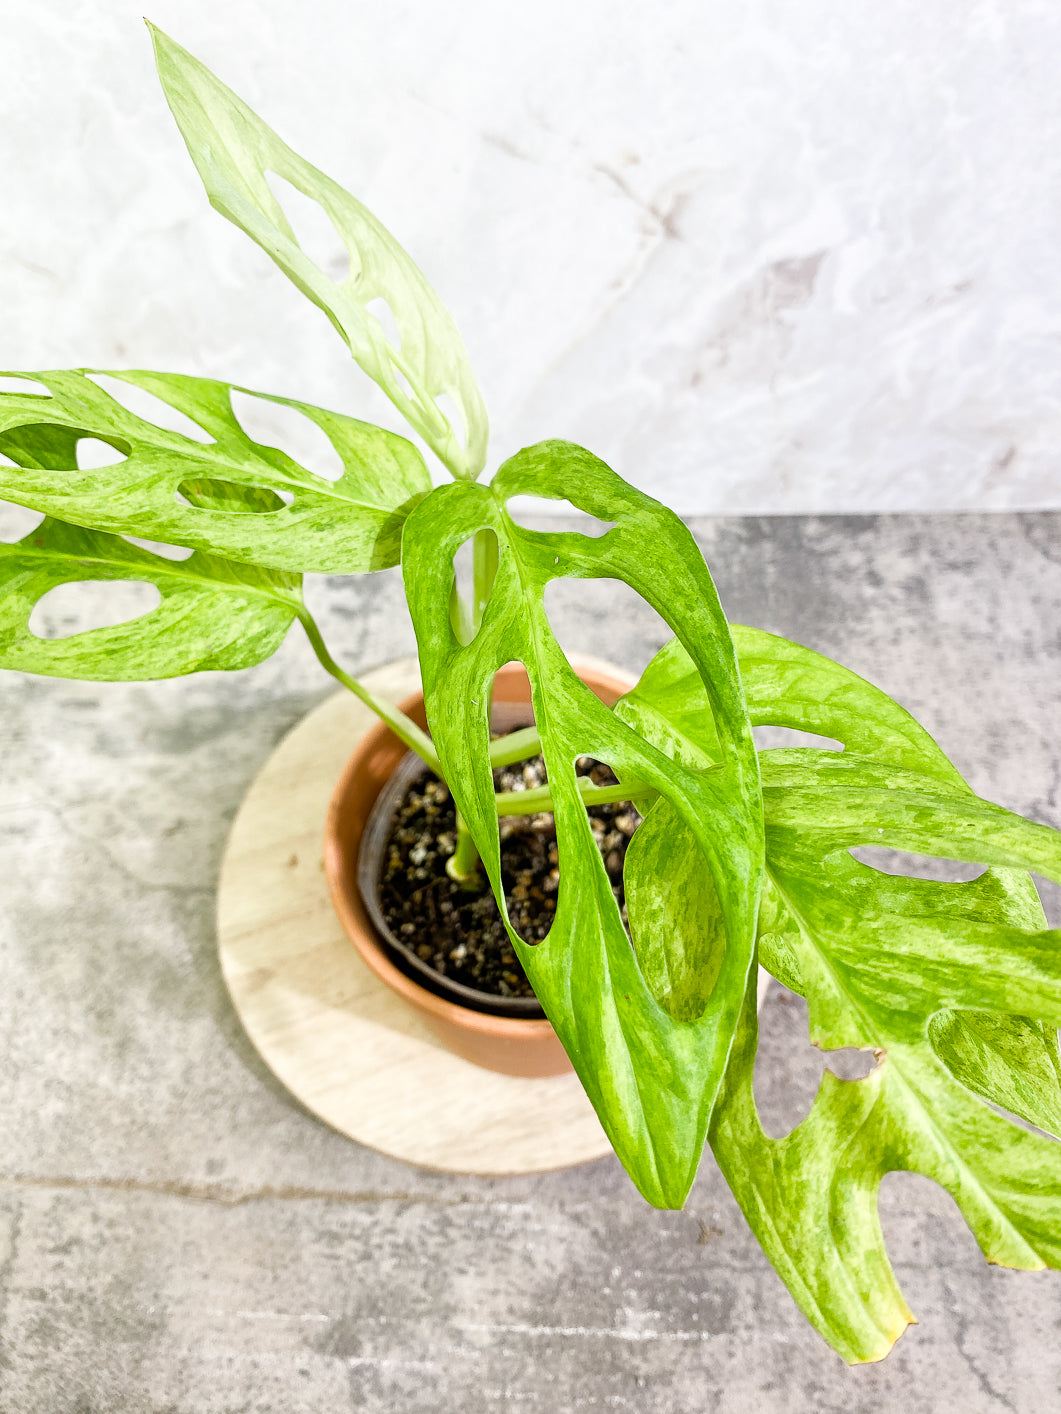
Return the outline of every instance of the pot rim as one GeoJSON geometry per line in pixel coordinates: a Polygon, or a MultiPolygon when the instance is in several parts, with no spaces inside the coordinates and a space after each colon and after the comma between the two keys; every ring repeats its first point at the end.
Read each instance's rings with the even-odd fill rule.
{"type": "Polygon", "coordinates": [[[413,945],[396,934],[387,923],[380,896],[379,881],[385,849],[394,818],[401,801],[414,784],[431,773],[416,754],[410,751],[403,757],[380,791],[367,817],[358,853],[356,880],[363,904],[377,935],[401,969],[429,990],[470,1008],[498,1015],[541,1019],[545,1013],[535,994],[506,995],[481,990],[442,974],[419,956],[413,945]]]}
{"type": "MultiPolygon", "coordinates": [[[[524,1017],[486,1013],[437,995],[406,974],[389,957],[370,920],[357,886],[357,860],[349,861],[341,839],[340,820],[355,779],[381,751],[390,750],[396,759],[384,778],[388,780],[406,752],[404,746],[381,719],[373,724],[360,740],[340,773],[330,800],[325,825],[323,848],[324,870],[332,903],[348,937],[375,976],[414,1008],[442,1022],[486,1036],[510,1040],[544,1039],[555,1034],[547,1017],[524,1017]]],[[[572,665],[605,701],[613,702],[632,687],[632,680],[593,664],[581,665],[575,660],[572,665]]],[[[398,705],[405,714],[423,719],[423,691],[405,697],[398,705]]],[[[522,665],[513,664],[499,668],[497,677],[527,677],[522,665]]]]}

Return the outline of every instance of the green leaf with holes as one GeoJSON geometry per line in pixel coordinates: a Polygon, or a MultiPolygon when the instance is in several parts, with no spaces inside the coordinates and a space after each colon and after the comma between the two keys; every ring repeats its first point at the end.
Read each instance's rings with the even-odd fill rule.
{"type": "Polygon", "coordinates": [[[160,679],[208,669],[236,669],[251,666],[270,656],[280,644],[301,606],[298,577],[227,561],[198,551],[184,560],[173,560],[131,544],[117,536],[48,519],[17,543],[0,545],[0,667],[59,677],[108,681],[160,679]],[[102,581],[115,584],[136,582],[157,588],[160,598],[157,607],[129,621],[53,639],[39,637],[28,627],[34,607],[53,589],[64,584],[102,581]]]}
{"type": "Polygon", "coordinates": [[[256,114],[187,51],[150,25],[164,93],[213,206],[257,243],[311,301],[324,311],[359,363],[456,477],[475,479],[485,464],[488,424],[484,405],[455,323],[420,270],[380,222],[347,191],[288,147],[256,114]],[[271,171],[321,207],[349,253],[350,273],[338,281],[319,267],[299,245],[296,234],[266,179],[271,171]],[[392,344],[371,305],[385,300],[397,325],[399,344],[392,344]],[[438,400],[450,397],[460,414],[456,427],[438,400]]]}
{"type": "Polygon", "coordinates": [[[547,442],[523,451],[504,465],[488,488],[463,482],[437,489],[409,516],[403,546],[403,571],[419,648],[429,722],[446,778],[482,857],[499,905],[507,920],[500,870],[499,835],[488,756],[490,691],[495,670],[514,659],[527,667],[555,814],[561,873],[555,919],[546,940],[528,947],[508,927],[521,960],[623,1163],[647,1199],[661,1206],[680,1206],[692,1181],[736,1024],[751,960],[762,868],[762,831],[757,763],[727,626],[706,566],[689,532],[671,512],[625,483],[592,455],[566,442],[547,442]],[[552,633],[542,598],[547,585],[559,578],[615,577],[629,584],[666,618],[693,656],[715,723],[719,762],[706,772],[674,759],[619,718],[579,680],[552,633]],[[678,975],[653,962],[638,966],[576,786],[574,761],[585,753],[608,763],[622,782],[637,780],[671,809],[685,832],[670,841],[653,835],[649,810],[645,848],[634,856],[630,922],[641,956],[669,904],[691,929],[710,907],[720,922],[678,975]],[[468,539],[485,530],[497,536],[498,564],[481,624],[471,641],[454,629],[449,610],[455,553],[468,539]],[[507,512],[508,498],[525,494],[565,500],[615,526],[600,538],[523,530],[507,512]]]}
{"type": "Polygon", "coordinates": [[[235,560],[288,571],[353,572],[384,568],[399,561],[402,527],[409,510],[431,487],[421,454],[402,437],[348,417],[293,400],[261,394],[213,380],[140,371],[106,374],[154,395],[197,424],[212,441],[203,442],[160,427],[130,411],[93,381],[88,370],[9,375],[44,385],[49,394],[0,392],[0,453],[16,466],[0,464],[0,497],[75,524],[208,551],[235,560]],[[311,472],[278,449],[254,442],[244,431],[231,407],[233,390],[297,411],[325,433],[343,462],[343,472],[335,482],[311,472]],[[77,443],[91,437],[114,449],[114,463],[94,469],[77,470],[77,443]],[[212,487],[209,498],[196,497],[196,488],[212,487]]]}
{"type": "MultiPolygon", "coordinates": [[[[749,698],[749,713],[754,725],[785,726],[843,740],[848,750],[931,777],[943,786],[972,794],[960,775],[925,729],[889,696],[848,669],[801,646],[756,629],[734,625],[733,633],[749,698]]],[[[988,1099],[1051,1131],[1058,1129],[1061,1107],[1056,1029],[1018,1014],[1000,1019],[982,1011],[951,1012],[946,1027],[939,1015],[933,1020],[934,1045],[963,1084],[988,1099]]],[[[984,908],[988,891],[995,891],[999,919],[1025,929],[1038,930],[1045,922],[1034,885],[1026,872],[994,870],[979,884],[984,908]]],[[[774,932],[763,926],[772,896],[769,880],[760,917],[762,961],[780,978],[785,929],[795,926],[782,905],[777,916],[784,920],[774,932]]],[[[802,991],[797,974],[790,980],[796,991],[802,991]]]]}
{"type": "Polygon", "coordinates": [[[885,874],[851,857],[850,848],[868,845],[1027,870],[1054,877],[1061,868],[1061,834],[963,792],[942,793],[929,778],[856,755],[798,750],[763,752],[764,799],[768,825],[768,867],[772,879],[805,936],[809,929],[819,945],[801,950],[801,973],[809,1005],[812,1037],[824,1047],[883,1044],[884,1038],[850,1040],[861,1031],[861,1006],[885,1018],[890,1038],[923,1039],[928,1018],[942,1006],[1006,1013],[1021,1012],[1061,1026],[1061,935],[1029,926],[1032,905],[1015,899],[1006,882],[987,874],[967,884],[885,874]]]}
{"type": "MultiPolygon", "coordinates": [[[[758,1034],[751,990],[709,1135],[712,1148],[755,1233],[809,1319],[845,1359],[881,1359],[911,1318],[888,1262],[877,1212],[879,1181],[891,1169],[912,1169],[935,1179],[952,1193],[989,1260],[1021,1268],[1061,1265],[1061,1145],[1021,1129],[983,1103],[984,1098],[1050,1130],[1061,1116],[1056,1028],[1061,1019],[1061,933],[1048,930],[1027,870],[1061,878],[1061,835],[976,798],[928,735],[888,696],[818,654],[756,630],[733,630],[752,722],[811,731],[840,741],[846,750],[769,750],[761,753],[768,875],[760,917],[760,961],[807,998],[811,1041],[824,1048],[855,1046],[878,1051],[878,1066],[863,1080],[844,1082],[827,1073],[808,1117],[782,1140],[766,1137],[756,1113],[751,1083],[758,1034]],[[994,866],[964,885],[887,875],[853,859],[850,849],[868,844],[994,866]]],[[[717,750],[704,722],[704,695],[681,645],[672,643],[655,659],[626,703],[710,756],[717,750]]]]}

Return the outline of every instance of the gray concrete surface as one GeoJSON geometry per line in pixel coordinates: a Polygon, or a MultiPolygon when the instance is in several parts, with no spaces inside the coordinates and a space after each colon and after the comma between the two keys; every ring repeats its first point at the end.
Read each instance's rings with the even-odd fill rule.
{"type": "MultiPolygon", "coordinates": [[[[226,998],[214,952],[214,883],[227,828],[245,789],[281,734],[332,687],[295,635],[271,662],[241,675],[205,675],[157,685],[92,685],[0,674],[0,1075],[0,1411],[4,1414],[250,1414],[629,1410],[644,1414],[756,1411],[1042,1411],[1061,1407],[1061,1275],[1014,1273],[986,1267],[947,1194],[918,1177],[891,1175],[880,1200],[893,1261],[920,1322],[884,1364],[849,1371],[814,1335],[761,1255],[709,1158],[684,1213],[660,1214],[644,1205],[613,1159],[545,1177],[491,1181],[421,1172],[353,1145],[309,1117],[270,1077],[245,1038],[226,998]]],[[[870,676],[919,713],[984,795],[1061,825],[1061,514],[1026,515],[702,520],[694,523],[732,616],[800,639],[870,676]]],[[[318,580],[309,592],[340,657],[363,668],[413,648],[396,578],[390,574],[349,582],[318,580]]],[[[603,586],[578,585],[550,604],[564,642],[637,669],[663,639],[653,615],[603,586]]],[[[800,1002],[776,988],[766,1007],[757,1086],[763,1112],[773,1124],[792,1124],[809,1105],[822,1063],[807,1045],[800,1002]]]]}

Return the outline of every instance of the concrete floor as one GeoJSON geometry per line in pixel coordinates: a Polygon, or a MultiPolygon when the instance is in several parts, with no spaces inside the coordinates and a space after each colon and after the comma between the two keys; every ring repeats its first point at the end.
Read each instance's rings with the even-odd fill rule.
{"type": "MultiPolygon", "coordinates": [[[[917,1176],[890,1175],[880,1202],[894,1265],[919,1320],[884,1364],[848,1370],[808,1327],[759,1251],[709,1157],[684,1213],[659,1214],[645,1206],[613,1159],[553,1175],[497,1181],[438,1175],[390,1161],[328,1131],[279,1088],[244,1037],[222,985],[214,948],[214,885],[227,828],[247,786],[279,737],[332,687],[296,633],[272,661],[241,675],[208,674],[161,684],[95,685],[0,674],[0,890],[0,1414],[255,1414],[628,1410],[643,1414],[767,1411],[1042,1411],[1061,1407],[1061,1273],[1012,1273],[986,1266],[947,1194],[917,1176]]],[[[1061,826],[1061,514],[701,520],[694,523],[731,615],[827,651],[886,688],[924,719],[982,795],[1061,826]]],[[[337,655],[355,670],[413,650],[397,577],[390,573],[356,581],[317,580],[308,591],[337,655]]],[[[564,643],[637,670],[665,636],[653,614],[603,585],[576,585],[549,604],[564,643]]],[[[822,1063],[806,1042],[801,1002],[775,987],[764,1012],[757,1095],[769,1124],[792,1124],[810,1103],[822,1063]]]]}

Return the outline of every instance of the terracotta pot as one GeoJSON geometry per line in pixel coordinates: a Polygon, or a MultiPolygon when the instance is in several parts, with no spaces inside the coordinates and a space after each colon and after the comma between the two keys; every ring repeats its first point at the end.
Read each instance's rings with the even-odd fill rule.
{"type": "MultiPolygon", "coordinates": [[[[339,778],[329,807],[324,840],[324,866],[333,904],[346,933],[372,972],[421,1015],[447,1047],[463,1058],[496,1071],[523,1077],[557,1075],[572,1067],[548,1019],[492,1015],[441,997],[409,976],[395,962],[373,926],[357,884],[359,852],[369,814],[381,790],[407,753],[404,744],[380,721],[363,736],[339,778]]],[[[516,664],[500,669],[494,684],[494,703],[530,704],[530,691],[526,671],[516,664]]],[[[595,669],[579,668],[580,677],[609,705],[630,687],[630,682],[595,669]]],[[[400,708],[423,728],[427,728],[422,692],[402,701],[400,708]]]]}
{"type": "MultiPolygon", "coordinates": [[[[366,823],[359,848],[356,879],[361,898],[377,936],[401,969],[428,990],[451,1001],[491,1015],[541,1019],[546,1015],[535,995],[504,996],[468,986],[441,974],[419,956],[417,945],[422,938],[407,939],[392,930],[388,924],[378,886],[382,873],[395,814],[414,782],[425,781],[429,773],[419,757],[410,751],[402,759],[377,796],[366,823]]],[[[529,703],[498,702],[495,698],[491,705],[491,728],[504,734],[533,724],[533,714],[529,703]]]]}

